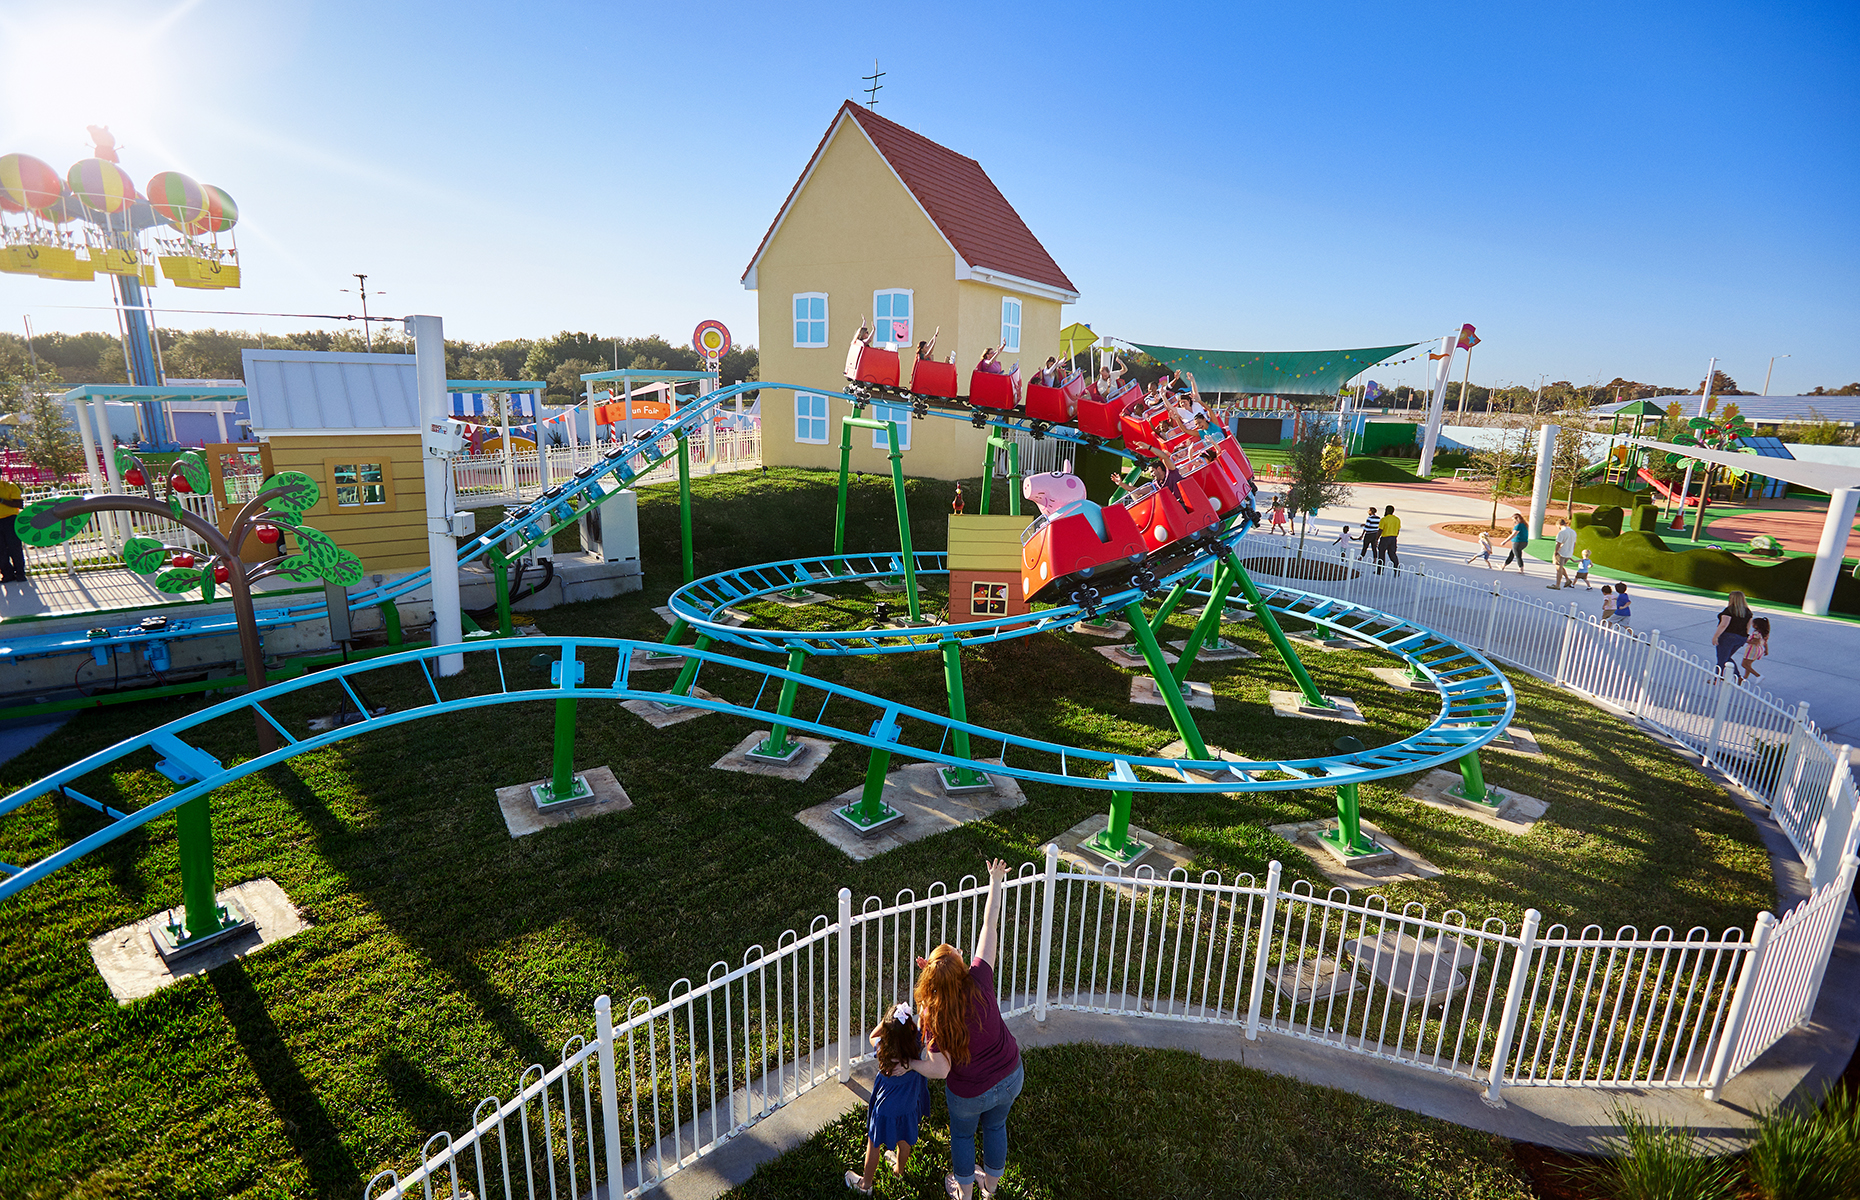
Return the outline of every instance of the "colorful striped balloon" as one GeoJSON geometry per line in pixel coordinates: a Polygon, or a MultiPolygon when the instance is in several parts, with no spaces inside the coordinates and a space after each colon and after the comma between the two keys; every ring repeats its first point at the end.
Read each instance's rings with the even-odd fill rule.
{"type": "Polygon", "coordinates": [[[61,195],[55,203],[36,209],[38,215],[58,225],[88,218],[86,207],[76,193],[61,185],[61,195]]]}
{"type": "Polygon", "coordinates": [[[199,184],[187,175],[174,171],[165,171],[149,179],[146,194],[156,213],[172,227],[185,233],[194,231],[204,212],[204,195],[199,184]]]}
{"type": "Polygon", "coordinates": [[[0,207],[13,212],[39,209],[57,204],[61,198],[62,182],[54,168],[33,156],[17,153],[0,156],[0,207]]]}
{"type": "Polygon", "coordinates": [[[66,182],[70,188],[92,212],[100,214],[113,214],[122,210],[134,200],[137,194],[132,180],[118,164],[98,158],[87,158],[73,165],[67,173],[66,182]]]}
{"type": "Polygon", "coordinates": [[[237,204],[222,188],[206,183],[202,188],[204,196],[204,211],[193,232],[202,233],[215,233],[228,231],[236,225],[238,218],[237,204]]]}

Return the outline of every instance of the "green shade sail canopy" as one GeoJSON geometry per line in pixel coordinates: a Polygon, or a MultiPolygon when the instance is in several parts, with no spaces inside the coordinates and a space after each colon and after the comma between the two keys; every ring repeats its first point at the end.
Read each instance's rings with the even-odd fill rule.
{"type": "Polygon", "coordinates": [[[1387,359],[1420,343],[1367,348],[1298,352],[1219,351],[1129,343],[1169,367],[1193,373],[1200,391],[1307,395],[1335,395],[1348,379],[1387,359]]]}

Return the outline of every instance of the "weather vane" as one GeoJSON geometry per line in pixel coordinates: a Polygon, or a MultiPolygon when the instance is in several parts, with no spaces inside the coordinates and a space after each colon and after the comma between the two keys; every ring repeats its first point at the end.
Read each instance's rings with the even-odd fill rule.
{"type": "Polygon", "coordinates": [[[874,60],[874,73],[869,76],[863,76],[862,79],[871,85],[863,90],[868,94],[868,109],[875,110],[877,92],[884,87],[878,81],[885,73],[878,69],[878,59],[874,60]]]}

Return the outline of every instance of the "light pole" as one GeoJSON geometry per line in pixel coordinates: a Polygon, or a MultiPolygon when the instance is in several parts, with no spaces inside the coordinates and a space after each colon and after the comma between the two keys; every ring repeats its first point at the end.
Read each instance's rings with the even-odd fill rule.
{"type": "Polygon", "coordinates": [[[1766,397],[1769,393],[1769,387],[1774,366],[1774,362],[1779,358],[1793,357],[1791,354],[1783,354],[1770,357],[1763,392],[1766,397]]]}
{"type": "MultiPolygon", "coordinates": [[[[362,310],[362,318],[364,323],[365,343],[369,352],[372,352],[372,333],[367,310],[367,297],[368,293],[365,284],[367,278],[366,274],[356,273],[352,276],[358,280],[358,289],[362,310]]],[[[339,290],[346,294],[351,294],[351,289],[344,288],[339,290]]],[[[384,291],[377,290],[374,294],[378,296],[386,295],[384,291]]]]}

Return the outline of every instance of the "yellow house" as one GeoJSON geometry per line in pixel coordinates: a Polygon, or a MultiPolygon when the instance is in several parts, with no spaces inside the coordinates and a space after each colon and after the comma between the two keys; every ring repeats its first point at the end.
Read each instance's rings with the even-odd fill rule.
{"type": "MultiPolygon", "coordinates": [[[[916,343],[937,333],[936,358],[954,357],[965,394],[969,371],[988,347],[1004,346],[1003,359],[1022,364],[1024,377],[1058,353],[1062,306],[1079,299],[1073,284],[976,162],[847,100],[838,113],[771,225],[742,278],[745,288],[758,292],[760,378],[843,391],[846,351],[863,319],[875,330],[874,343],[897,344],[908,363],[916,343]]],[[[838,468],[839,417],[850,415],[850,404],[813,393],[765,392],[762,403],[763,458],[772,465],[838,468]]],[[[916,476],[955,480],[980,474],[984,435],[965,422],[934,417],[906,422],[905,471],[916,476]]],[[[855,470],[888,471],[883,436],[856,429],[851,464],[855,470]]]]}

